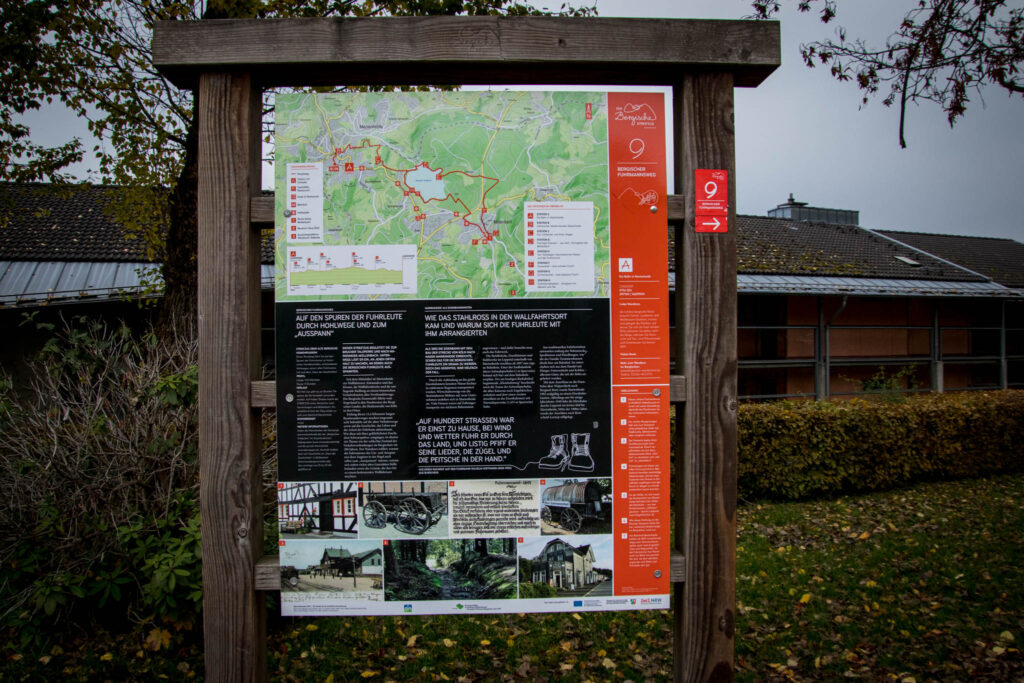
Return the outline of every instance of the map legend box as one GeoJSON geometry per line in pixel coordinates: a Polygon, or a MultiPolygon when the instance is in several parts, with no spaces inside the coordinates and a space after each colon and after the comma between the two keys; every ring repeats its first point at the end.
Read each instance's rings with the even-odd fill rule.
{"type": "Polygon", "coordinates": [[[288,229],[288,242],[293,243],[322,243],[324,231],[323,212],[323,165],[319,163],[287,163],[287,176],[288,190],[292,200],[285,216],[288,229]]]}
{"type": "Polygon", "coordinates": [[[526,287],[528,292],[593,292],[595,288],[594,263],[594,206],[592,202],[525,202],[523,223],[531,234],[527,247],[527,257],[534,276],[528,279],[526,287]]]}

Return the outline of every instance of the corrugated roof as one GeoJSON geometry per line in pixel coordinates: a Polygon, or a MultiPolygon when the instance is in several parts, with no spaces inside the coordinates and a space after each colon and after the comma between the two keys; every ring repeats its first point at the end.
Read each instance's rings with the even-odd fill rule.
{"type": "Polygon", "coordinates": [[[832,276],[760,275],[742,273],[737,275],[737,292],[742,293],[767,294],[824,294],[865,296],[966,297],[992,297],[1003,298],[1022,296],[1020,292],[989,281],[908,280],[902,279],[838,277],[832,276]]]}
{"type": "MultiPolygon", "coordinates": [[[[97,262],[24,261],[0,261],[0,308],[67,303],[84,299],[104,300],[129,296],[136,296],[147,291],[157,292],[163,287],[158,264],[135,262],[117,263],[97,262]]],[[[263,264],[261,268],[261,287],[267,291],[273,287],[273,265],[263,264]]]]}
{"type": "Polygon", "coordinates": [[[971,269],[1007,287],[1024,288],[1024,244],[1010,239],[936,234],[887,230],[880,230],[879,233],[909,245],[971,269]]]}

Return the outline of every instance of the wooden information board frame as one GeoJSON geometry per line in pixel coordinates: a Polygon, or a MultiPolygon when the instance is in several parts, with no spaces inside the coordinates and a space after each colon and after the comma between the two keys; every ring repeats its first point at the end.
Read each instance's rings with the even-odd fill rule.
{"type": "Polygon", "coordinates": [[[674,678],[687,681],[732,679],[735,599],[736,425],[736,235],[694,232],[694,170],[719,168],[729,173],[727,225],[735,225],[733,88],[758,86],[780,63],[780,34],[777,22],[488,16],[157,22],[153,38],[154,65],[177,86],[196,90],[199,127],[198,263],[199,334],[199,432],[206,676],[211,680],[266,680],[264,592],[280,587],[274,557],[261,563],[263,515],[260,410],[275,407],[273,382],[260,382],[260,230],[272,225],[273,201],[262,198],[260,172],[262,92],[273,87],[348,84],[408,85],[477,84],[669,85],[674,89],[675,193],[669,200],[669,220],[675,234],[675,366],[671,394],[676,407],[674,506],[676,517],[672,570],[674,610],[674,678]]]}

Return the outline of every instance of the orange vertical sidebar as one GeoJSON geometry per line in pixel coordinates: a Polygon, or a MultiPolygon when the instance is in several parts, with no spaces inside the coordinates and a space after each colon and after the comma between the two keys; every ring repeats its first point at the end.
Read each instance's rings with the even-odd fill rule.
{"type": "Polygon", "coordinates": [[[611,314],[614,499],[614,591],[616,595],[663,596],[651,599],[667,609],[670,587],[669,522],[669,316],[666,165],[664,98],[663,93],[609,93],[609,168],[611,235],[611,314]]]}

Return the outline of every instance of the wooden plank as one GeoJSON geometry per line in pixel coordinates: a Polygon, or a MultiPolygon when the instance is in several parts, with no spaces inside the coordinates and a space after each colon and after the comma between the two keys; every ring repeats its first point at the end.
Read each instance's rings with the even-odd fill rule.
{"type": "Polygon", "coordinates": [[[677,416],[677,471],[683,476],[676,488],[676,548],[687,558],[684,584],[674,586],[674,676],[677,681],[733,680],[735,606],[737,353],[736,308],[735,178],[732,76],[726,73],[685,74],[674,88],[677,144],[676,188],[693,207],[695,168],[728,170],[729,233],[695,233],[693,213],[679,229],[676,256],[677,365],[686,377],[687,402],[677,416]]]}
{"type": "Polygon", "coordinates": [[[255,380],[250,383],[250,404],[251,408],[270,409],[276,408],[276,382],[272,380],[255,380]]]}
{"type": "Polygon", "coordinates": [[[274,197],[261,195],[251,198],[250,204],[250,220],[254,228],[274,228],[274,197]]]}
{"type": "Polygon", "coordinates": [[[260,375],[259,233],[250,229],[249,212],[251,191],[259,188],[259,158],[260,94],[246,75],[206,74],[199,79],[198,315],[199,325],[199,436],[206,678],[218,681],[265,681],[265,602],[254,586],[253,567],[262,550],[262,520],[260,424],[258,412],[250,407],[250,381],[260,375]]]}
{"type": "Polygon", "coordinates": [[[279,562],[278,555],[263,555],[256,564],[254,568],[254,580],[257,591],[273,591],[280,590],[280,581],[279,562]]]}
{"type": "MultiPolygon", "coordinates": [[[[280,590],[280,577],[278,555],[265,555],[259,559],[254,568],[254,580],[257,591],[275,591],[280,590]]],[[[671,580],[674,584],[683,582],[685,577],[685,558],[680,552],[673,552],[671,556],[670,571],[671,580]]]]}
{"type": "Polygon", "coordinates": [[[684,403],[686,400],[686,377],[683,375],[670,375],[670,401],[673,403],[684,403]]]}
{"type": "MultiPolygon", "coordinates": [[[[274,198],[270,196],[258,196],[252,198],[250,204],[250,218],[253,228],[260,229],[274,228],[274,198]]],[[[669,195],[668,200],[668,220],[674,223],[686,220],[685,203],[682,195],[669,195]]]]}
{"type": "Polygon", "coordinates": [[[193,88],[200,73],[225,70],[251,71],[263,87],[316,85],[367,84],[515,84],[541,81],[545,83],[671,84],[683,69],[711,69],[733,73],[738,86],[756,86],[780,64],[780,32],[778,22],[725,20],[467,16],[461,17],[429,17],[254,19],[156,22],[152,41],[154,66],[180,88],[193,88]]]}
{"type": "Polygon", "coordinates": [[[668,218],[669,222],[680,222],[686,219],[685,205],[684,196],[674,194],[668,196],[667,200],[668,218]]]}
{"type": "Polygon", "coordinates": [[[670,574],[672,583],[677,584],[685,582],[685,557],[680,551],[672,550],[670,558],[670,574]]]}

